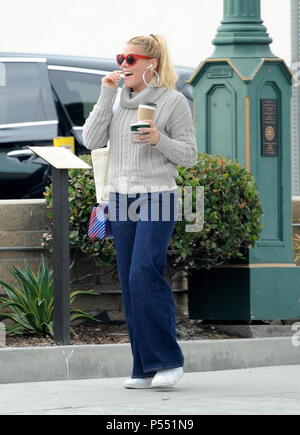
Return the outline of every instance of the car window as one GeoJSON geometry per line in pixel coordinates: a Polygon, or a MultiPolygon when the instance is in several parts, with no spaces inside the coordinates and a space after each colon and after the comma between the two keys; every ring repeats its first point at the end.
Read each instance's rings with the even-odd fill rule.
{"type": "Polygon", "coordinates": [[[69,71],[49,70],[50,80],[61,102],[64,106],[74,126],[83,126],[91,111],[98,99],[100,94],[101,79],[102,75],[69,71]]]}
{"type": "Polygon", "coordinates": [[[0,64],[0,124],[6,124],[27,122],[42,121],[46,119],[42,96],[42,84],[40,81],[38,65],[35,63],[19,63],[9,62],[0,64]]]}

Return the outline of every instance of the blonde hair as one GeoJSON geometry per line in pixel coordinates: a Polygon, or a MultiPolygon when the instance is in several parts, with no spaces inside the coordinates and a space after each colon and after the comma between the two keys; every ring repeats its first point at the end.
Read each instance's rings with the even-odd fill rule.
{"type": "Polygon", "coordinates": [[[157,85],[159,88],[164,86],[169,89],[172,90],[176,89],[176,84],[178,77],[176,72],[173,66],[171,61],[169,51],[165,39],[160,35],[152,35],[141,36],[137,36],[130,39],[127,43],[128,44],[138,45],[142,47],[146,55],[158,60],[158,65],[156,70],[159,75],[160,79],[157,85]]]}

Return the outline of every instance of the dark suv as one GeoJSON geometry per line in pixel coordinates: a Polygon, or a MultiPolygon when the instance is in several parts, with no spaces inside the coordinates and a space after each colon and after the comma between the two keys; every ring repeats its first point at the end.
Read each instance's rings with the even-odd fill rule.
{"type": "MultiPolygon", "coordinates": [[[[37,198],[42,198],[45,185],[50,181],[50,168],[44,161],[25,151],[28,146],[52,145],[53,138],[60,136],[73,136],[75,140],[75,149],[77,155],[88,152],[82,142],[82,127],[99,96],[101,83],[101,78],[111,71],[118,69],[114,60],[56,55],[5,53],[0,53],[0,199],[37,198]],[[15,150],[25,150],[18,153],[13,156],[15,150]]],[[[185,81],[194,73],[192,68],[176,67],[179,78],[177,85],[177,89],[184,94],[192,107],[192,96],[191,87],[185,81]]]]}

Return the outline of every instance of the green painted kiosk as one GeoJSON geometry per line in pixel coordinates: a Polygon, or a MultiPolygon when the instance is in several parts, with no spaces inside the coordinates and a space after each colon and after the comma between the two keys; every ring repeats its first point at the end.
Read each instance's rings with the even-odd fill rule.
{"type": "Polygon", "coordinates": [[[191,318],[222,320],[294,319],[300,318],[300,270],[293,262],[292,224],[291,219],[292,202],[291,193],[291,141],[290,136],[291,114],[291,98],[292,74],[284,61],[273,54],[270,49],[271,40],[261,19],[260,0],[224,0],[224,18],[213,42],[215,50],[212,56],[201,63],[189,81],[194,88],[194,111],[196,126],[198,150],[209,154],[217,154],[234,159],[249,170],[256,180],[264,209],[263,228],[260,239],[254,248],[249,249],[248,264],[234,265],[196,272],[190,280],[189,308],[191,318]]]}

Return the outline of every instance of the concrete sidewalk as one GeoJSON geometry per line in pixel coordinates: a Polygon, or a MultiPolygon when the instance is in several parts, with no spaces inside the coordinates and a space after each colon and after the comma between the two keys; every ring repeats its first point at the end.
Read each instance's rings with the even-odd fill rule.
{"type": "Polygon", "coordinates": [[[92,380],[26,383],[22,384],[6,384],[0,385],[0,415],[182,415],[217,415],[221,414],[234,415],[300,415],[300,365],[293,366],[265,367],[247,369],[194,373],[187,373],[175,389],[165,390],[125,390],[122,385],[125,378],[107,378],[92,380]]]}

